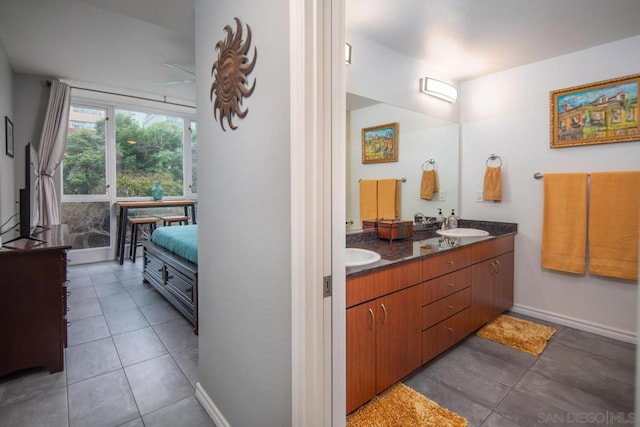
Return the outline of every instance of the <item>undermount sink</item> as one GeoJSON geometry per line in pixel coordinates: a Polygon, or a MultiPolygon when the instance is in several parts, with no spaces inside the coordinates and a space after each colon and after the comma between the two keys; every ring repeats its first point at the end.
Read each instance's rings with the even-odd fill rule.
{"type": "Polygon", "coordinates": [[[346,267],[350,267],[359,266],[365,265],[377,262],[381,259],[381,255],[376,252],[364,249],[356,248],[346,248],[346,261],[345,263],[346,267]]]}
{"type": "Polygon", "coordinates": [[[437,233],[443,236],[448,237],[479,237],[488,236],[490,233],[484,230],[469,228],[453,228],[451,229],[441,230],[437,230],[437,233]]]}

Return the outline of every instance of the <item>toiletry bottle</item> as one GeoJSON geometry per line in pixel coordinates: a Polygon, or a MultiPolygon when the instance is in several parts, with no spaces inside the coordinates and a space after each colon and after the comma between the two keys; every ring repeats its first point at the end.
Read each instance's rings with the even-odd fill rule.
{"type": "Polygon", "coordinates": [[[439,223],[443,222],[445,219],[444,214],[443,216],[442,211],[439,207],[438,212],[438,213],[436,217],[436,221],[439,223]]]}
{"type": "Polygon", "coordinates": [[[448,219],[449,224],[449,228],[457,228],[458,224],[458,220],[459,218],[455,213],[454,209],[453,208],[450,216],[448,219]]]}

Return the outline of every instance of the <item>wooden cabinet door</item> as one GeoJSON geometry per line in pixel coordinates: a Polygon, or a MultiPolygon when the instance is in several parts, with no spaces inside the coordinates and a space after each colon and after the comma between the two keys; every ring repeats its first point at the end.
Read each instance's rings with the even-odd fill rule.
{"type": "Polygon", "coordinates": [[[497,272],[495,276],[495,288],[494,305],[496,315],[508,310],[513,306],[514,294],[514,252],[510,252],[495,259],[495,264],[497,272]]]}
{"type": "Polygon", "coordinates": [[[490,321],[494,318],[495,270],[495,264],[493,259],[488,260],[472,266],[471,306],[471,330],[477,329],[490,321]]]}
{"type": "Polygon", "coordinates": [[[415,286],[375,300],[377,325],[376,342],[376,393],[381,392],[420,366],[421,362],[421,324],[420,287],[415,286]]]}
{"type": "Polygon", "coordinates": [[[346,310],[346,371],[347,383],[346,387],[347,399],[347,414],[353,411],[373,397],[376,392],[375,388],[376,360],[376,317],[375,310],[376,306],[372,303],[367,303],[350,308],[346,310]]]}

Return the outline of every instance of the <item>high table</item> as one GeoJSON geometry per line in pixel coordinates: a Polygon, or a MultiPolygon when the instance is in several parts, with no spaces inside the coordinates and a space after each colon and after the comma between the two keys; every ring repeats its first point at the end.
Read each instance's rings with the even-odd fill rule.
{"type": "Polygon", "coordinates": [[[184,207],[185,215],[191,217],[193,224],[196,224],[196,211],[195,206],[198,201],[190,199],[168,199],[157,201],[119,201],[115,203],[116,208],[118,212],[117,227],[117,233],[116,258],[121,266],[124,260],[124,255],[126,243],[126,230],[128,214],[129,209],[152,208],[184,207]],[[189,209],[191,212],[189,215],[189,209]]]}

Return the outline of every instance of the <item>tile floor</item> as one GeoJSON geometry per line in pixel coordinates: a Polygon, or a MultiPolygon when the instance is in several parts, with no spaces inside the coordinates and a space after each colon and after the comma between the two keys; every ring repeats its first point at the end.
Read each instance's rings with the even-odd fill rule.
{"type": "Polygon", "coordinates": [[[445,353],[405,380],[404,383],[445,407],[467,418],[470,427],[477,426],[489,427],[572,426],[631,426],[634,422],[635,345],[520,315],[509,313],[514,316],[552,326],[558,329],[541,355],[537,357],[473,335],[445,353]]]}
{"type": "MultiPolygon", "coordinates": [[[[141,257],[136,264],[126,261],[123,267],[114,262],[69,267],[69,327],[64,372],[52,374],[40,369],[29,370],[0,379],[0,426],[38,427],[43,426],[176,426],[193,427],[214,425],[193,395],[197,377],[198,342],[189,323],[152,288],[141,281],[141,257]]],[[[588,425],[633,425],[635,345],[534,319],[529,319],[556,327],[558,331],[540,356],[536,357],[472,335],[403,381],[433,400],[467,418],[470,426],[490,427],[588,425]]]]}
{"type": "Polygon", "coordinates": [[[194,397],[197,378],[198,342],[190,324],[150,286],[142,282],[141,269],[142,257],[135,264],[127,260],[122,267],[114,262],[108,262],[68,267],[69,312],[68,345],[65,351],[65,371],[53,375],[42,369],[25,370],[0,379],[0,426],[40,427],[111,426],[182,426],[186,427],[213,426],[211,420],[194,397]]]}

